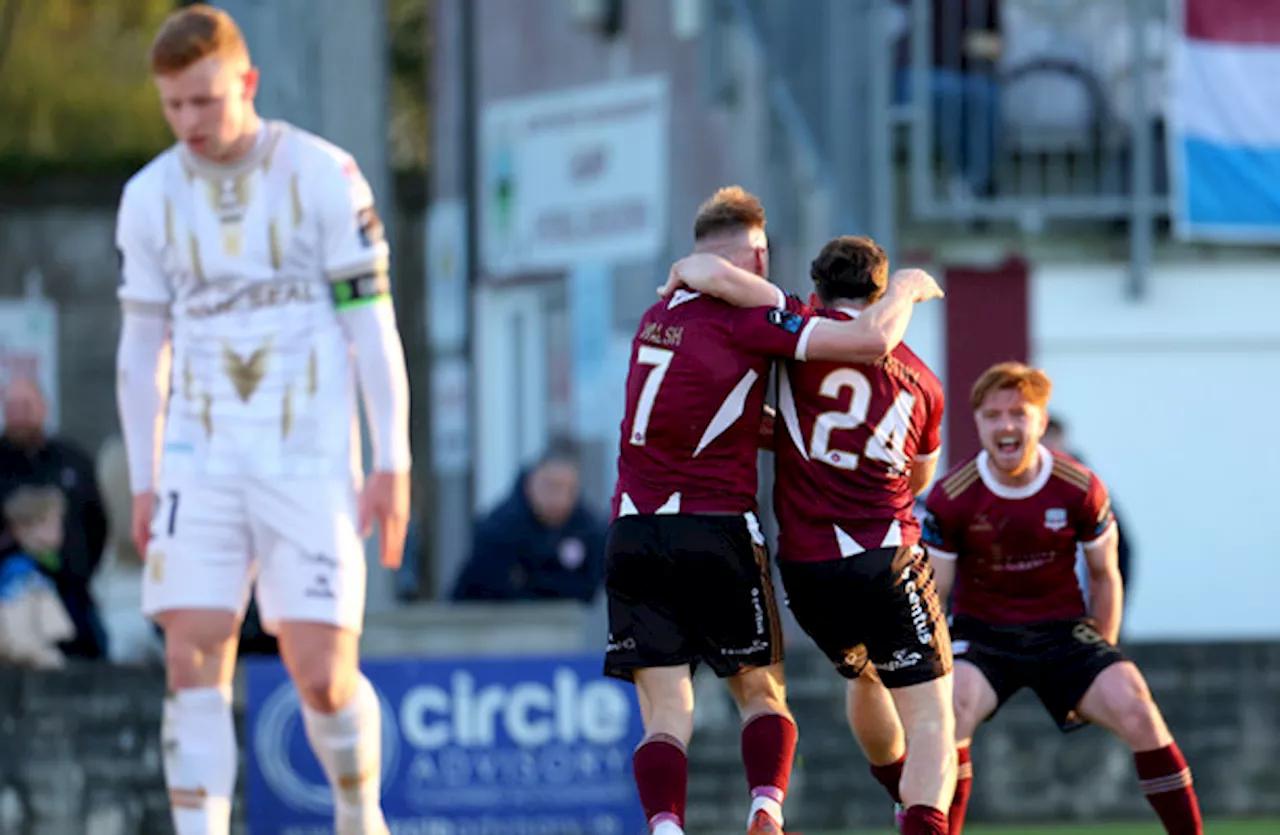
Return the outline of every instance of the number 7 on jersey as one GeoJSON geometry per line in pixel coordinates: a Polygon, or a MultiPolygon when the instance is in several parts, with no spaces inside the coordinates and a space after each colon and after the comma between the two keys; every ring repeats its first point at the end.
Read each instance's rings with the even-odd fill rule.
{"type": "Polygon", "coordinates": [[[646,442],[646,434],[652,410],[664,379],[674,355],[672,350],[643,345],[638,348],[637,364],[652,366],[643,385],[636,406],[629,440],[632,445],[643,446],[646,442]]]}

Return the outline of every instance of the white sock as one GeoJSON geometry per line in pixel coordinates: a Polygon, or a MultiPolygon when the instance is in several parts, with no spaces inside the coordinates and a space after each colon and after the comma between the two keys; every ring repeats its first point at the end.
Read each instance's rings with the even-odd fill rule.
{"type": "Polygon", "coordinates": [[[216,688],[183,689],[166,697],[163,707],[162,736],[166,777],[176,835],[228,835],[230,827],[231,800],[234,790],[237,767],[237,746],[229,692],[216,688]]]}
{"type": "Polygon", "coordinates": [[[751,807],[748,816],[748,826],[758,811],[763,809],[771,817],[777,822],[780,827],[784,824],[781,804],[773,798],[766,795],[758,795],[753,797],[751,807]]]}
{"type": "Polygon", "coordinates": [[[664,820],[657,823],[653,829],[651,835],[685,835],[684,830],[672,820],[664,820]]]}
{"type": "Polygon", "coordinates": [[[355,695],[349,703],[332,714],[321,714],[303,706],[305,729],[313,751],[324,770],[334,791],[336,835],[387,835],[388,829],[380,807],[381,775],[381,716],[379,699],[371,684],[361,674],[355,695]]]}

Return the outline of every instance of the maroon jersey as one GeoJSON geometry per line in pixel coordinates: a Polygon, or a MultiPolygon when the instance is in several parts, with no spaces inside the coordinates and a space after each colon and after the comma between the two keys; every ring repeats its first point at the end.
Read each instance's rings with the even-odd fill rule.
{"type": "Polygon", "coordinates": [[[719,300],[680,290],[672,298],[658,302],[645,313],[634,339],[627,383],[626,410],[622,421],[617,483],[613,500],[613,516],[662,513],[745,513],[756,509],[757,451],[768,376],[773,358],[801,358],[816,319],[810,311],[778,308],[736,308],[719,300]]]}
{"type": "Polygon", "coordinates": [[[1077,461],[1040,447],[1041,468],[1035,481],[1019,489],[1001,485],[992,478],[985,451],[951,472],[937,483],[927,498],[923,537],[933,558],[957,560],[953,612],[997,625],[1018,625],[1084,616],[1088,613],[1076,573],[1077,545],[1095,543],[1111,533],[1115,523],[1107,490],[1098,477],[1077,461]]]}
{"type": "MultiPolygon", "coordinates": [[[[850,557],[867,550],[918,543],[920,529],[913,512],[915,502],[909,477],[913,463],[939,454],[944,398],[941,382],[909,348],[900,344],[890,355],[872,363],[788,362],[779,371],[778,410],[782,423],[775,431],[776,470],[774,505],[779,525],[779,560],[816,561],[850,557]]],[[[843,321],[857,315],[854,309],[818,312],[843,321]]]]}

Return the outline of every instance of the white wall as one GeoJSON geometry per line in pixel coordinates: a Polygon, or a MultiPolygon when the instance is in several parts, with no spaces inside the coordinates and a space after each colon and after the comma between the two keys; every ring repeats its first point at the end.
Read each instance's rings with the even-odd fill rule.
{"type": "Polygon", "coordinates": [[[1280,409],[1280,272],[1275,263],[1193,263],[1157,267],[1145,298],[1136,302],[1124,298],[1126,265],[1038,267],[1032,275],[1030,324],[1033,357],[1056,381],[1052,408],[1069,423],[1074,445],[1111,488],[1135,540],[1134,577],[1126,634],[1134,638],[1206,639],[1280,637],[1280,609],[1272,602],[1280,583],[1280,543],[1262,523],[1271,514],[1280,515],[1280,448],[1274,440],[1280,409]]]}

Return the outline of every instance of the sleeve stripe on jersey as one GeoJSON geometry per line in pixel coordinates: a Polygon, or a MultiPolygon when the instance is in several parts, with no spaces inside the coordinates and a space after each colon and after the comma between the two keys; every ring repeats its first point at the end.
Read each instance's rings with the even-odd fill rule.
{"type": "Polygon", "coordinates": [[[1102,533],[1090,540],[1081,542],[1082,546],[1087,548],[1096,546],[1103,543],[1110,538],[1118,533],[1118,527],[1116,521],[1113,519],[1102,533]]]}
{"type": "Polygon", "coordinates": [[[785,309],[787,306],[787,295],[780,287],[774,286],[775,298],[774,307],[780,309],[785,309]]]}
{"type": "Polygon", "coordinates": [[[1053,475],[1087,492],[1090,486],[1091,477],[1089,473],[1081,468],[1061,459],[1055,458],[1052,470],[1053,475]]]}
{"type": "Polygon", "coordinates": [[[941,550],[933,546],[926,546],[929,554],[930,558],[940,559],[946,561],[953,561],[957,560],[957,554],[941,550]]]}
{"type": "Polygon", "coordinates": [[[940,456],[941,450],[940,446],[931,452],[917,454],[914,461],[922,463],[937,459],[940,456]]]}
{"type": "Polygon", "coordinates": [[[124,298],[121,302],[121,308],[124,313],[146,316],[168,318],[170,311],[170,304],[166,302],[147,302],[124,298]]]}
{"type": "Polygon", "coordinates": [[[807,356],[807,350],[813,331],[820,321],[818,317],[813,317],[805,325],[800,334],[796,349],[795,358],[799,361],[805,361],[807,356]]]}
{"type": "Polygon", "coordinates": [[[942,482],[941,486],[948,499],[954,499],[961,494],[977,481],[979,477],[976,458],[942,482]]]}

